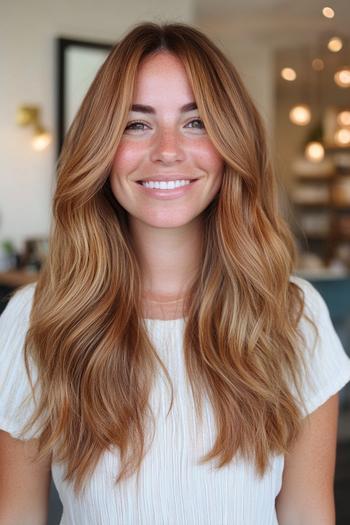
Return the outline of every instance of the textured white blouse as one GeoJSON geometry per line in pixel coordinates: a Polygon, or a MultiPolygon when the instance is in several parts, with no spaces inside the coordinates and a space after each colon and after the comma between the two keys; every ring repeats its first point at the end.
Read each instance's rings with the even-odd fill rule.
{"type": "MultiPolygon", "coordinates": [[[[214,444],[215,432],[214,418],[209,403],[205,403],[203,428],[196,428],[194,408],[190,388],[185,379],[182,339],[185,319],[159,320],[146,319],[147,327],[158,352],[169,372],[174,388],[174,405],[168,416],[170,389],[162,371],[158,375],[151,398],[151,406],[157,422],[153,443],[142,464],[138,490],[135,475],[116,487],[114,479],[119,470],[119,456],[116,447],[105,452],[82,494],[76,498],[70,483],[64,481],[65,465],[52,462],[52,475],[63,505],[62,525],[267,525],[277,525],[275,499],[281,488],[284,460],[282,455],[271,457],[270,467],[262,479],[258,479],[253,465],[236,457],[229,465],[216,469],[214,463],[200,465],[196,462],[214,444]]],[[[27,328],[35,284],[16,292],[0,319],[0,427],[16,438],[33,408],[32,399],[24,408],[20,408],[21,401],[30,392],[23,361],[23,343],[27,328]]],[[[307,310],[316,321],[320,334],[315,353],[308,358],[308,378],[303,389],[308,414],[313,411],[344,386],[350,379],[350,359],[346,354],[330,320],[328,308],[320,295],[307,280],[291,276],[305,291],[307,310]]],[[[303,318],[300,325],[307,338],[307,346],[312,345],[314,336],[308,323],[303,318]]],[[[37,436],[35,430],[26,435],[26,440],[37,436]]]]}

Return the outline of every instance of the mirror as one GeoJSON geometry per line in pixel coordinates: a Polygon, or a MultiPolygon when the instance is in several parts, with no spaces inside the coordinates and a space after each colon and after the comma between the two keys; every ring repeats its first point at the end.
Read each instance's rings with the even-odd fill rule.
{"type": "Polygon", "coordinates": [[[57,148],[57,157],[61,149],[64,137],[89,87],[99,68],[106,58],[113,45],[112,43],[107,43],[69,39],[65,38],[58,38],[56,42],[57,46],[57,80],[56,84],[57,88],[56,124],[57,148]]]}

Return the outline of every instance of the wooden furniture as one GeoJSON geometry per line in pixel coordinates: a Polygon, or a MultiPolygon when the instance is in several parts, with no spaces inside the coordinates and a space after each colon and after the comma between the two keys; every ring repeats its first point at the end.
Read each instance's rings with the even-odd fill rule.
{"type": "Polygon", "coordinates": [[[327,158],[333,162],[333,169],[325,170],[322,164],[305,165],[305,169],[303,173],[302,164],[294,172],[295,178],[292,193],[292,198],[297,226],[295,233],[302,251],[310,251],[320,256],[326,265],[340,253],[344,254],[350,269],[350,148],[326,148],[327,158]]]}
{"type": "Polygon", "coordinates": [[[11,295],[14,291],[17,288],[35,281],[37,280],[39,273],[37,272],[30,272],[22,270],[10,270],[12,271],[0,272],[0,315],[5,307],[11,295]]]}
{"type": "Polygon", "coordinates": [[[4,272],[0,272],[0,286],[4,286],[11,287],[15,288],[36,281],[38,277],[38,272],[30,272],[22,270],[11,270],[4,272]]]}

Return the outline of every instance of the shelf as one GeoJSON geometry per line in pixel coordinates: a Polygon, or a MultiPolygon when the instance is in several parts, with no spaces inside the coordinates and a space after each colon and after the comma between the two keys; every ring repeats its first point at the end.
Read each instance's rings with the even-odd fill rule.
{"type": "Polygon", "coordinates": [[[346,234],[342,233],[338,232],[340,233],[334,233],[334,239],[338,241],[346,242],[346,241],[350,242],[350,234],[346,234]]]}
{"type": "Polygon", "coordinates": [[[327,241],[329,240],[329,234],[319,234],[313,233],[315,234],[309,233],[305,233],[305,236],[307,239],[327,241]]]}
{"type": "Polygon", "coordinates": [[[296,206],[301,207],[313,208],[311,209],[318,208],[328,208],[328,209],[333,206],[331,205],[333,204],[325,202],[321,203],[311,203],[303,202],[305,203],[294,201],[292,199],[292,203],[296,206]]]}
{"type": "Polygon", "coordinates": [[[304,207],[313,209],[316,208],[326,208],[330,210],[328,211],[343,211],[347,212],[348,210],[350,213],[350,204],[348,205],[340,206],[342,205],[337,205],[333,203],[303,203],[291,200],[292,204],[299,207],[304,207]]]}
{"type": "Polygon", "coordinates": [[[345,152],[350,154],[350,145],[348,146],[327,145],[324,145],[325,152],[326,151],[332,153],[334,153],[345,152]]]}
{"type": "Polygon", "coordinates": [[[323,175],[305,174],[301,174],[295,173],[294,175],[298,182],[302,181],[309,182],[307,183],[314,181],[319,183],[320,182],[329,182],[339,175],[337,173],[333,173],[328,175],[323,175]]]}
{"type": "Polygon", "coordinates": [[[323,235],[312,234],[308,234],[304,232],[305,233],[295,233],[295,236],[300,240],[306,242],[328,242],[329,240],[329,236],[323,235]]]}
{"type": "Polygon", "coordinates": [[[336,211],[349,211],[350,213],[350,204],[348,205],[339,206],[341,205],[334,205],[333,203],[332,208],[336,211]]]}
{"type": "Polygon", "coordinates": [[[0,285],[5,286],[13,287],[17,287],[25,285],[34,282],[38,279],[39,273],[37,272],[30,272],[23,270],[9,270],[11,271],[0,272],[0,285]]]}
{"type": "Polygon", "coordinates": [[[344,147],[329,145],[325,148],[328,154],[329,166],[323,171],[316,166],[311,169],[306,168],[303,174],[301,162],[298,170],[294,172],[294,183],[291,187],[290,198],[298,224],[296,237],[299,241],[301,251],[315,253],[327,266],[335,259],[345,260],[350,237],[348,230],[350,218],[350,193],[349,189],[350,169],[350,146],[344,147]],[[346,249],[342,252],[337,250],[340,245],[345,245],[346,249]]]}

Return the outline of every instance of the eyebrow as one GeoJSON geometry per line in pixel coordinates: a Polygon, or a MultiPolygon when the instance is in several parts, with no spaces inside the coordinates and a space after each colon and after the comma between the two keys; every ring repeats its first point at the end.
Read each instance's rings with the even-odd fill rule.
{"type": "MultiPolygon", "coordinates": [[[[144,113],[151,114],[155,114],[156,112],[154,108],[152,106],[139,104],[133,104],[131,107],[131,111],[144,113]]],[[[191,102],[186,104],[180,108],[180,112],[183,113],[191,111],[198,109],[197,106],[196,102],[191,102]]]]}

